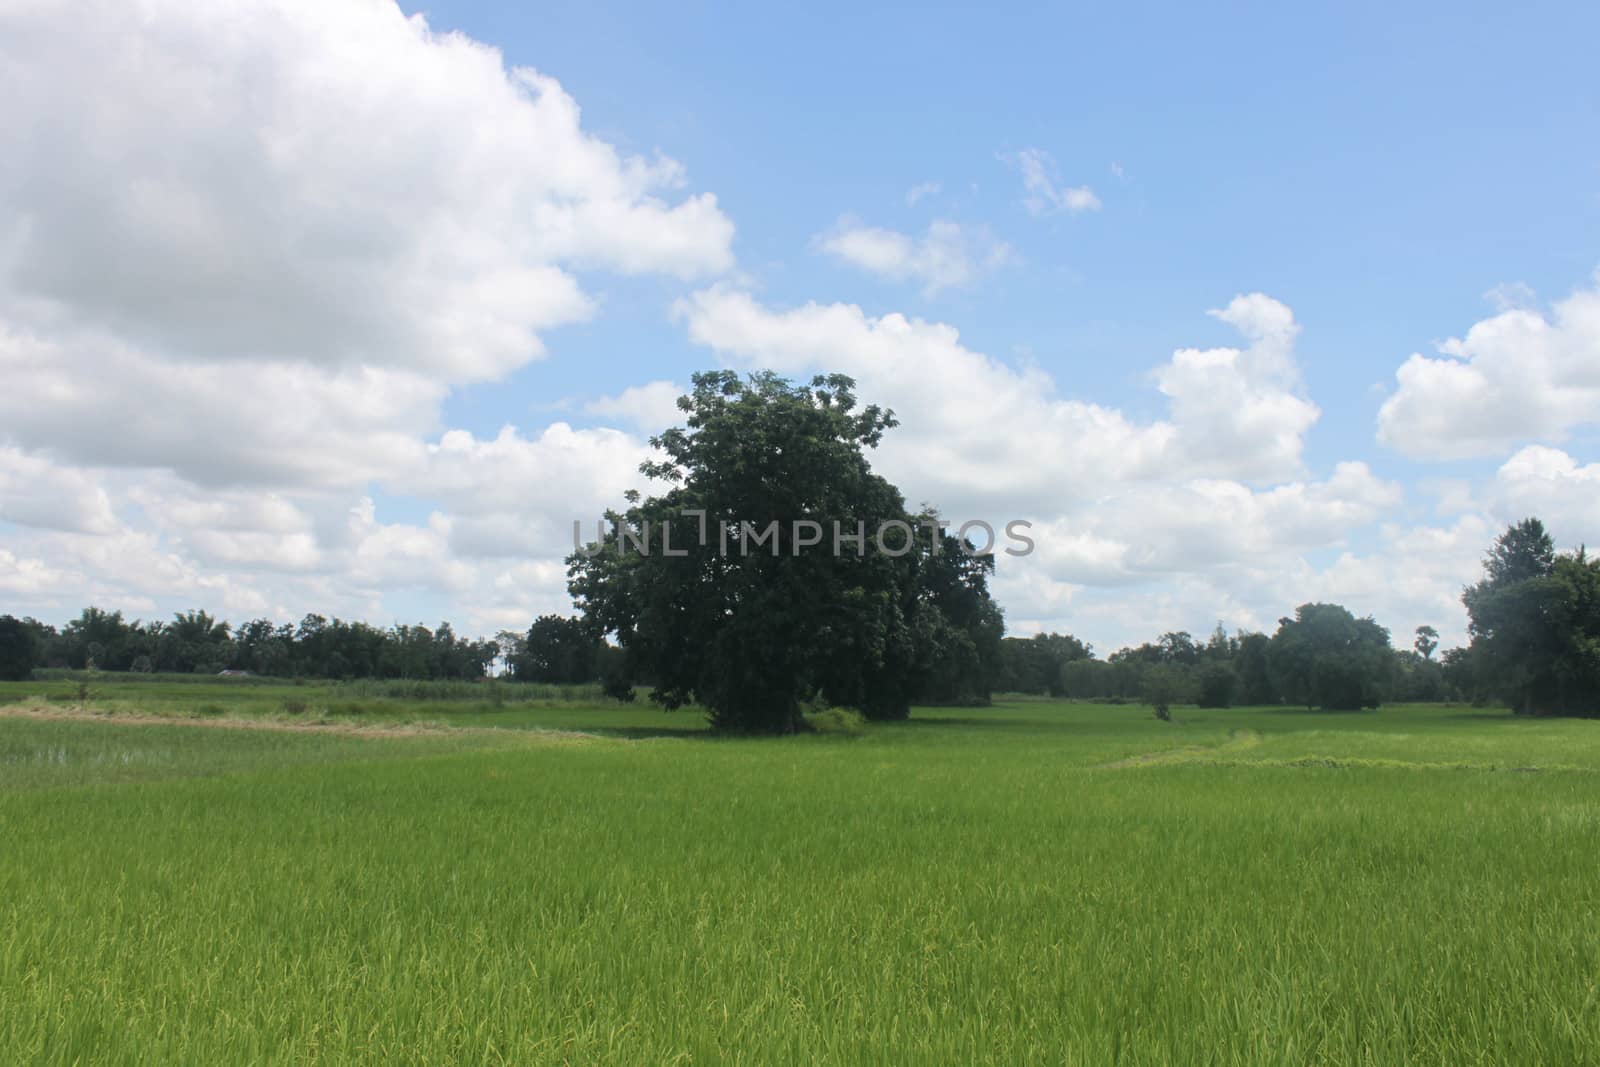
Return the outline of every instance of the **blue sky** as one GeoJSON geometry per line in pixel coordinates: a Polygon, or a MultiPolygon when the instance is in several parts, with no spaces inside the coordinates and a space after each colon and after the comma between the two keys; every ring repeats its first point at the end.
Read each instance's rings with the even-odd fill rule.
{"type": "MultiPolygon", "coordinates": [[[[961,5],[814,5],[802,19],[752,5],[522,5],[435,3],[417,6],[437,29],[458,29],[558,78],[583,106],[586,126],[628,151],[667,151],[737,219],[739,261],[775,303],[846,300],[875,313],[900,310],[955,323],[971,346],[1009,362],[1037,361],[1066,393],[1153,412],[1158,406],[1144,373],[1175,347],[1227,343],[1229,330],[1200,315],[1238,292],[1264,291],[1291,305],[1306,331],[1300,352],[1308,389],[1325,412],[1306,449],[1313,464],[1361,454],[1387,475],[1409,479],[1430,473],[1372,444],[1375,415],[1398,362],[1484,316],[1490,289],[1518,281],[1551,298],[1582,284],[1600,261],[1600,94],[1592,71],[1600,14],[1592,5],[1338,5],[1322,11],[1263,3],[1220,13],[1188,5],[1036,6],[996,15],[961,5]],[[813,237],[847,213],[878,226],[914,232],[936,217],[990,227],[1017,251],[1016,261],[972,286],[924,298],[915,287],[879,280],[807,251],[813,237]],[[1029,147],[1049,151],[1065,183],[1091,185],[1105,205],[1097,212],[1038,220],[1023,208],[1016,172],[1002,157],[1029,147]],[[908,205],[907,192],[930,182],[940,189],[908,205]]],[[[661,322],[673,285],[609,286],[607,315],[559,335],[562,355],[521,371],[533,396],[590,396],[623,379],[684,376],[707,358],[661,322]]],[[[523,394],[491,386],[464,392],[449,410],[484,424],[524,420],[523,394]]]]}
{"type": "Polygon", "coordinates": [[[882,461],[911,497],[1040,522],[1055,546],[996,583],[1015,629],[1072,629],[1106,649],[1171,628],[1267,627],[1302,599],[1343,599],[1402,633],[1425,621],[1460,635],[1456,593],[1500,524],[1540,507],[1564,544],[1600,540],[1596,422],[1600,245],[1600,82],[1592,72],[1600,9],[1584,6],[1261,5],[1203,12],[1189,5],[1008,8],[847,6],[410,4],[289,2],[199,13],[154,0],[142,18],[106,2],[94,36],[60,12],[0,16],[16,118],[0,125],[6,247],[0,350],[21,382],[0,445],[0,590],[18,610],[60,619],[91,599],[141,615],[203,605],[231,617],[331,612],[491,629],[562,607],[559,528],[620,492],[663,406],[603,402],[710,366],[848,370],[907,415],[906,442],[945,443],[971,467],[904,445],[882,461]],[[97,436],[97,402],[62,382],[118,381],[142,408],[170,413],[97,436]],[[226,409],[250,396],[278,406],[227,435],[226,409]],[[985,424],[937,402],[965,389],[985,424]]]}

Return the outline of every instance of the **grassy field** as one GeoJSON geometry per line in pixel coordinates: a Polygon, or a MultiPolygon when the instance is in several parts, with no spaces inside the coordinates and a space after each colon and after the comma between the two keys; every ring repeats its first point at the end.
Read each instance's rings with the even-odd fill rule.
{"type": "Polygon", "coordinates": [[[0,699],[53,717],[0,717],[0,1060],[22,1063],[792,1063],[1577,1064],[1600,1062],[1600,722],[1528,721],[1466,708],[1394,708],[1346,716],[1279,709],[1177,712],[1178,724],[1157,723],[1146,709],[1025,702],[932,711],[858,735],[755,740],[709,738],[694,715],[572,702],[366,699],[358,711],[285,713],[281,701],[222,686],[107,686],[90,700],[106,721],[80,719],[63,681],[0,689],[0,699]],[[124,718],[176,711],[197,722],[153,725],[124,718]],[[263,729],[216,729],[238,714],[259,716],[263,729]]]}

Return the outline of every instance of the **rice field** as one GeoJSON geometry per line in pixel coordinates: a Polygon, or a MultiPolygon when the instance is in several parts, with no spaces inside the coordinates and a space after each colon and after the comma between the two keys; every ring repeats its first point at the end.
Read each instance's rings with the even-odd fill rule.
{"type": "Polygon", "coordinates": [[[1600,722],[1529,720],[1467,707],[1400,707],[1349,715],[1283,709],[1177,710],[1178,723],[1158,723],[1146,708],[1019,701],[982,709],[919,709],[910,722],[785,740],[712,738],[695,715],[572,700],[418,703],[377,694],[352,715],[319,709],[296,715],[239,689],[202,685],[156,698],[111,684],[81,712],[58,681],[0,689],[14,713],[0,717],[0,1060],[9,1063],[560,1063],[1582,1064],[1600,1062],[1600,722]]]}

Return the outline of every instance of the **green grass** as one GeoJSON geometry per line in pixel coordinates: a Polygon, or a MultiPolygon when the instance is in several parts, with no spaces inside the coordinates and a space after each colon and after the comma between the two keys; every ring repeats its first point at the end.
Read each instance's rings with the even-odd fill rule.
{"type": "Polygon", "coordinates": [[[1600,1063],[1600,722],[1523,721],[1465,708],[1402,708],[1352,715],[1179,709],[1172,725],[1133,707],[1018,702],[987,709],[919,710],[909,723],[785,740],[710,739],[692,714],[567,703],[456,711],[453,731],[406,738],[0,718],[0,1051],[5,1062],[811,1063],[1573,1064],[1600,1063]]]}

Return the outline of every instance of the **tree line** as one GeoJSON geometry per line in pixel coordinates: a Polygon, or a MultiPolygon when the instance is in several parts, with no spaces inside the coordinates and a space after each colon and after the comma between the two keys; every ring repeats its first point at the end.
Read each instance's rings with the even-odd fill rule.
{"type": "Polygon", "coordinates": [[[1485,557],[1483,578],[1462,590],[1469,619],[1469,644],[1439,652],[1439,633],[1431,624],[1416,628],[1410,648],[1394,648],[1389,631],[1370,617],[1358,618],[1340,604],[1304,603],[1271,634],[1241,631],[1230,635],[1220,624],[1204,643],[1181,630],[1099,660],[1091,646],[1070,635],[1050,633],[1001,640],[1000,689],[1077,700],[1139,701],[1161,707],[1184,702],[1214,708],[1241,705],[1291,704],[1334,710],[1374,708],[1385,702],[1469,701],[1477,705],[1504,704],[1519,714],[1600,716],[1600,563],[1583,549],[1559,554],[1541,521],[1531,517],[1512,525],[1496,540],[1485,557]]]}
{"type": "Polygon", "coordinates": [[[1421,626],[1408,648],[1394,648],[1388,629],[1337,604],[1304,603],[1269,634],[1218,630],[1202,641],[1181,630],[1102,658],[1071,634],[1005,638],[1003,614],[987,588],[995,556],[948,530],[930,505],[909,509],[899,489],[872,470],[867,455],[897,423],[892,411],[858,404],[849,377],[823,374],[800,386],[769,372],[694,374],[692,392],[677,401],[685,421],[650,440],[659,457],[641,464],[640,472],[668,488],[649,499],[630,491],[594,541],[568,556],[568,589],[579,615],[541,617],[525,632],[503,632],[491,641],[458,637],[449,625],[378,627],[308,614],[297,626],[256,619],[235,629],[199,610],[146,624],[91,607],[59,631],[35,620],[0,617],[0,676],[23,677],[36,666],[352,678],[473,679],[498,671],[518,680],[557,683],[598,682],[624,700],[642,685],[667,709],[697,703],[719,728],[782,733],[806,729],[805,709],[820,705],[848,707],[874,719],[904,719],[913,703],[986,704],[996,691],[1151,703],[1163,716],[1172,705],[1293,704],[1325,709],[1367,709],[1387,700],[1504,702],[1523,714],[1600,714],[1600,565],[1582,550],[1560,555],[1536,518],[1515,524],[1491,546],[1482,580],[1464,591],[1471,643],[1439,654],[1437,631],[1421,626]],[[670,523],[679,532],[675,550],[640,550],[670,523]],[[799,532],[832,527],[832,546],[799,532]],[[891,527],[903,531],[891,548],[880,538],[891,527]]]}
{"type": "Polygon", "coordinates": [[[1186,631],[1167,632],[1155,640],[1097,659],[1091,646],[1070,635],[1047,633],[1028,638],[1006,638],[1002,643],[1001,687],[1006,690],[1076,700],[1192,704],[1213,709],[1241,705],[1290,704],[1342,710],[1376,707],[1384,701],[1433,702],[1461,696],[1442,662],[1434,656],[1439,636],[1432,626],[1418,627],[1412,648],[1394,649],[1388,631],[1371,618],[1359,618],[1339,604],[1306,603],[1271,634],[1243,631],[1230,634],[1221,624],[1202,642],[1186,631]]]}
{"type": "Polygon", "coordinates": [[[235,627],[200,610],[180,612],[170,621],[126,619],[121,612],[90,607],[60,629],[31,618],[0,617],[0,678],[25,678],[34,667],[108,671],[218,674],[228,670],[278,677],[468,680],[485,676],[501,652],[497,642],[458,636],[447,621],[432,630],[423,625],[397,625],[385,628],[308,613],[299,624],[282,624],[259,618],[235,627]]]}
{"type": "MultiPolygon", "coordinates": [[[[915,595],[927,609],[901,696],[904,702],[986,704],[994,691],[1068,699],[1206,707],[1295,704],[1332,710],[1371,708],[1386,702],[1464,701],[1505,704],[1520,714],[1600,715],[1600,563],[1582,550],[1558,554],[1540,520],[1528,519],[1509,527],[1486,556],[1484,578],[1462,592],[1469,619],[1469,645],[1439,652],[1439,633],[1431,626],[1417,627],[1410,648],[1394,648],[1387,629],[1336,604],[1304,603],[1271,634],[1243,631],[1230,634],[1220,623],[1204,642],[1181,630],[1099,659],[1091,645],[1067,633],[1003,638],[999,614],[985,588],[989,564],[951,549],[939,567],[923,556],[915,595]]],[[[662,684],[646,662],[608,640],[601,624],[587,616],[542,615],[525,631],[502,631],[492,640],[458,637],[450,624],[374,626],[311,614],[295,625],[255,619],[236,628],[200,610],[177,613],[170,622],[126,620],[121,613],[90,607],[60,629],[36,620],[0,616],[0,679],[25,679],[34,668],[212,674],[231,671],[279,677],[473,680],[496,672],[512,680],[552,684],[601,683],[614,698],[631,701],[636,687],[662,684]]]]}

